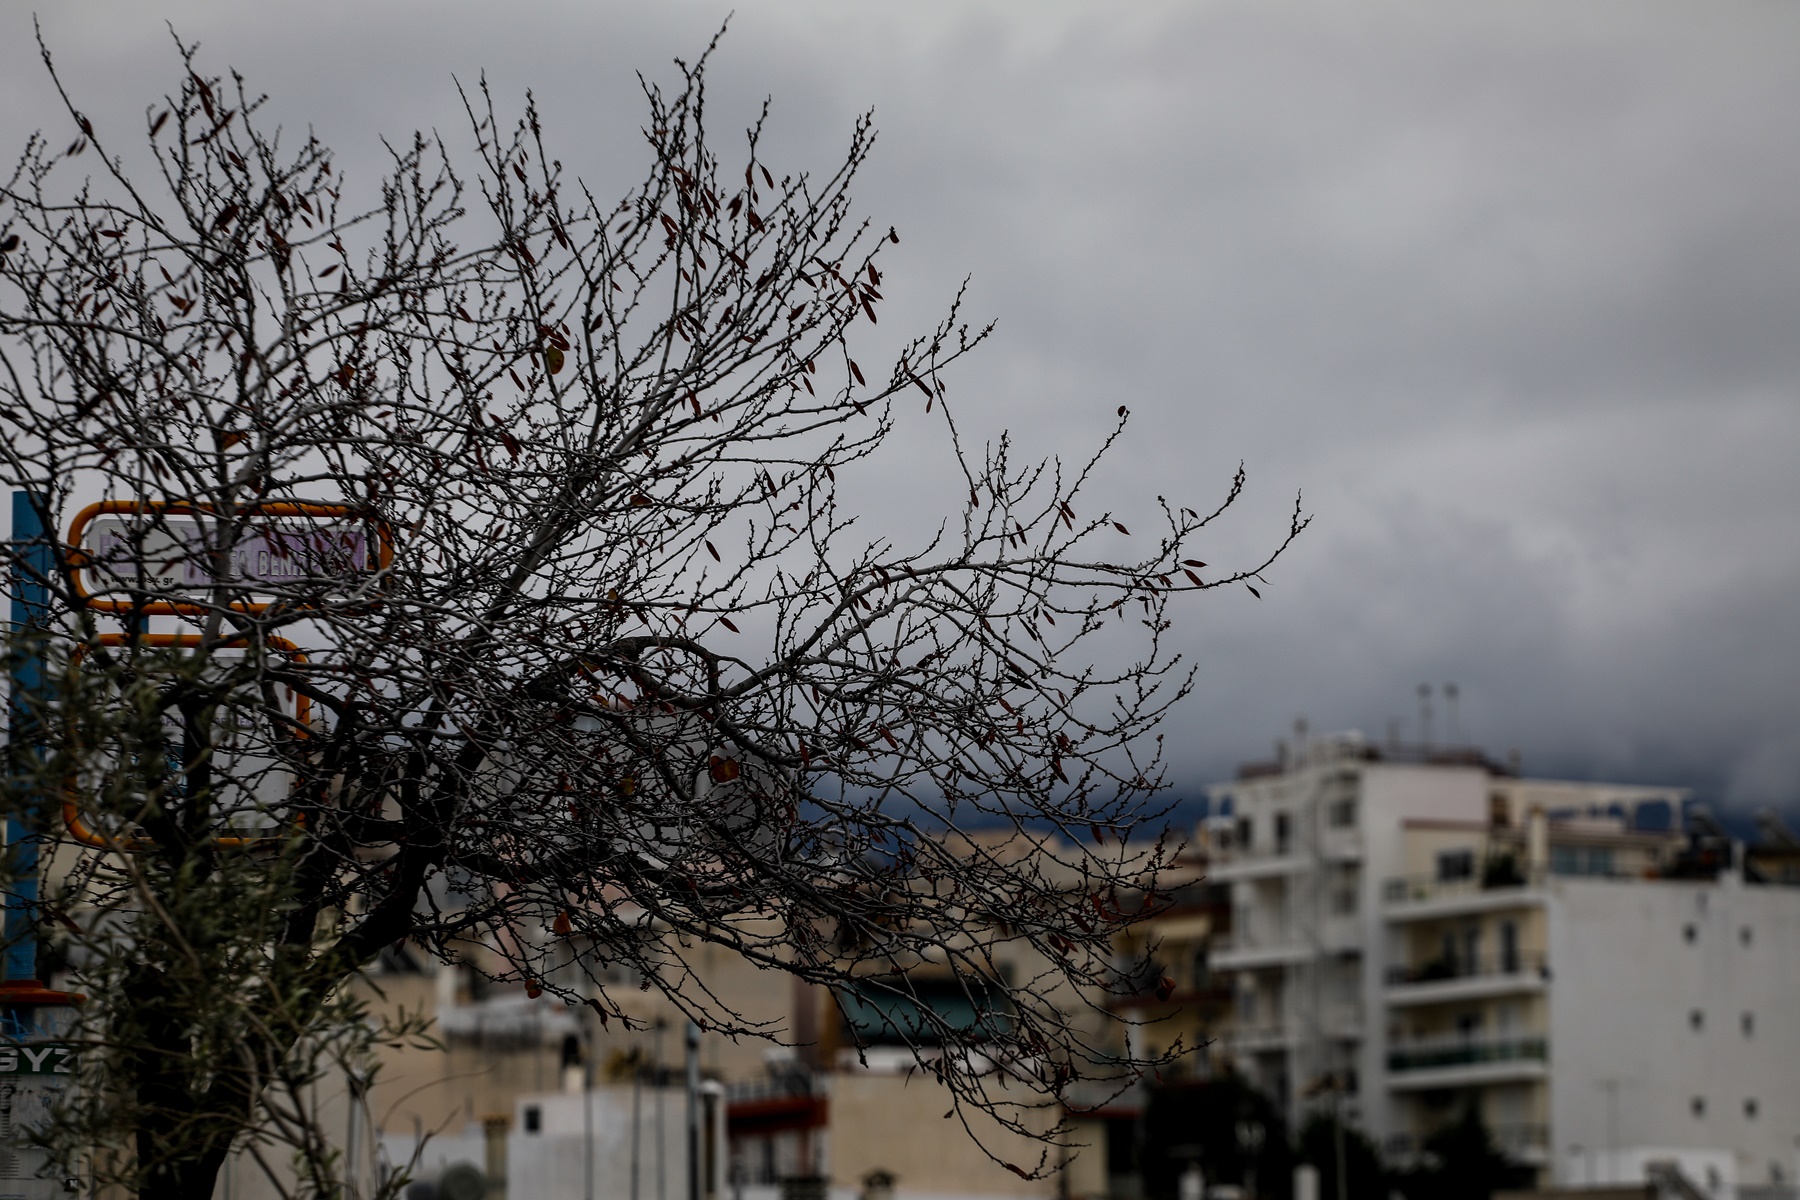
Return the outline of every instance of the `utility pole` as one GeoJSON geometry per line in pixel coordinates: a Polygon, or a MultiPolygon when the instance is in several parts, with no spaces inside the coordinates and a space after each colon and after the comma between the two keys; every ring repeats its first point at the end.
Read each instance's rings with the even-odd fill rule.
{"type": "Polygon", "coordinates": [[[699,1086],[699,1029],[691,1019],[685,1027],[686,1141],[687,1165],[687,1200],[702,1200],[703,1192],[701,1184],[701,1120],[699,1086]]]}
{"type": "Polygon", "coordinates": [[[655,1025],[654,1046],[654,1069],[652,1079],[655,1101],[656,1179],[657,1200],[667,1200],[666,1189],[666,1165],[667,1161],[664,1113],[664,1105],[663,1037],[667,1024],[666,1018],[658,1017],[655,1025]]]}
{"type": "Polygon", "coordinates": [[[1609,1182],[1618,1180],[1619,1175],[1619,1160],[1617,1102],[1618,1079],[1610,1078],[1601,1083],[1607,1094],[1608,1112],[1608,1160],[1609,1182]]]}
{"type": "Polygon", "coordinates": [[[4,969],[0,973],[0,1042],[15,1061],[0,1089],[0,1160],[7,1165],[8,1195],[37,1198],[80,1187],[77,1179],[60,1186],[47,1178],[37,1178],[48,1156],[31,1143],[31,1135],[41,1131],[42,1117],[74,1072],[77,1048],[66,1040],[81,997],[49,990],[37,977],[39,883],[41,824],[53,810],[47,797],[37,794],[41,730],[45,714],[42,636],[46,633],[51,561],[48,499],[40,493],[17,491],[12,494],[12,563],[9,616],[14,639],[5,667],[8,675],[6,769],[21,773],[19,808],[6,814],[3,853],[11,868],[4,901],[4,969]]]}
{"type": "MultiPolygon", "coordinates": [[[[43,516],[44,496],[18,490],[12,494],[12,533],[14,562],[9,615],[15,638],[14,657],[9,663],[8,736],[12,770],[26,771],[37,740],[44,666],[41,648],[32,635],[41,635],[48,603],[49,545],[43,516]]],[[[6,896],[4,980],[21,984],[36,982],[39,833],[34,827],[39,805],[25,811],[6,814],[6,850],[12,861],[12,881],[6,896]]]]}
{"type": "Polygon", "coordinates": [[[591,1015],[584,1007],[582,1025],[583,1050],[582,1063],[582,1096],[584,1139],[584,1181],[583,1200],[595,1200],[595,1156],[593,1102],[594,1066],[593,1062],[595,1050],[591,1015]]]}
{"type": "Polygon", "coordinates": [[[640,1161],[644,1068],[640,1044],[632,1051],[633,1085],[630,1164],[630,1181],[629,1200],[640,1200],[640,1161]]]}

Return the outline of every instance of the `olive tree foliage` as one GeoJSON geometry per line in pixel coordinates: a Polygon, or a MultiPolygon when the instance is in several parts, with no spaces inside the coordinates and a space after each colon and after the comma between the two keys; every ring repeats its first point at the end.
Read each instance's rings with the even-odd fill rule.
{"type": "Polygon", "coordinates": [[[875,136],[866,117],[824,175],[765,161],[764,112],[722,145],[707,122],[704,56],[646,95],[645,171],[615,200],[564,171],[534,104],[508,119],[483,85],[464,94],[465,134],[395,143],[377,194],[346,177],[324,144],[274,127],[241,77],[209,77],[185,46],[179,87],[144,114],[148,149],[122,153],[107,122],[69,107],[75,141],[33,137],[0,192],[0,476],[41,496],[48,527],[64,533],[89,501],[117,501],[78,544],[53,543],[45,631],[51,659],[34,762],[8,801],[36,812],[63,865],[43,915],[89,989],[90,1139],[124,1147],[107,1168],[144,1196],[204,1195],[230,1146],[286,1146],[307,1155],[322,1193],[335,1166],[281,1092],[304,1050],[343,1026],[343,984],[400,941],[449,958],[470,941],[490,946],[500,979],[624,1020],[601,975],[625,966],[708,1029],[780,1038],[688,973],[688,953],[706,943],[816,984],[903,1000],[926,965],[964,981],[983,1016],[968,1026],[919,1008],[897,1022],[960,1108],[993,1110],[1017,1129],[1082,1078],[1124,1079],[1147,1064],[1110,1064],[1095,1015],[1132,974],[1112,960],[1112,934],[1156,904],[1155,879],[1177,846],[1121,854],[1119,839],[1161,808],[1158,723],[1195,677],[1165,643],[1178,596],[1256,578],[1304,526],[1299,510],[1275,553],[1236,569],[1205,565],[1201,536],[1241,495],[1241,471],[1212,503],[1144,502],[1117,517],[1090,493],[1127,416],[1080,462],[1022,459],[1011,440],[966,438],[948,376],[990,331],[964,323],[960,299],[880,370],[853,357],[873,335],[895,229],[858,217],[849,192],[875,136]],[[839,483],[892,468],[875,457],[902,420],[935,432],[942,512],[910,514],[917,537],[863,535],[839,483]],[[1039,966],[1003,975],[1002,949],[1039,966]]]}

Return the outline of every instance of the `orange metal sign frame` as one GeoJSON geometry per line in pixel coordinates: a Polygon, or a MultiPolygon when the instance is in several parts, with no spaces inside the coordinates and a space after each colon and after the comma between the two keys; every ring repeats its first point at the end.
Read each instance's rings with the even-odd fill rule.
{"type": "MultiPolygon", "coordinates": [[[[79,576],[88,566],[81,539],[96,518],[107,514],[158,511],[168,514],[216,515],[216,511],[207,505],[151,501],[102,501],[85,506],[72,520],[67,538],[74,566],[70,582],[80,604],[93,610],[117,614],[140,613],[147,615],[195,614],[210,611],[203,605],[161,601],[138,607],[127,601],[93,599],[79,576]]],[[[354,518],[356,513],[352,506],[293,502],[273,502],[251,506],[244,511],[249,515],[275,517],[299,517],[315,519],[354,518]]],[[[378,569],[385,569],[391,565],[393,552],[391,532],[384,521],[371,521],[376,534],[378,569]]],[[[251,613],[262,612],[271,605],[251,602],[236,602],[229,606],[234,610],[251,613]]]]}
{"type": "MultiPolygon", "coordinates": [[[[65,826],[76,840],[84,845],[113,850],[133,849],[147,844],[143,839],[109,837],[90,828],[81,817],[73,780],[64,784],[63,818],[65,826]]],[[[116,646],[135,641],[147,645],[170,646],[197,645],[203,640],[197,635],[180,634],[103,634],[99,639],[102,645],[116,646]]],[[[303,694],[296,694],[296,720],[303,738],[310,723],[310,700],[303,694]]],[[[292,642],[280,637],[266,637],[267,644],[298,661],[305,661],[305,657],[292,642]]],[[[245,846],[273,840],[265,837],[224,837],[214,839],[215,844],[223,846],[245,846]]],[[[228,639],[223,644],[228,646],[237,639],[228,639]]]]}

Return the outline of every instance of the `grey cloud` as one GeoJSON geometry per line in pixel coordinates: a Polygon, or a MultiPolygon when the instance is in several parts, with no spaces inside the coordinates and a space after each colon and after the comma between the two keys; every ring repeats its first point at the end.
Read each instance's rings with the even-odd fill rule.
{"type": "MultiPolygon", "coordinates": [[[[1800,186],[1798,10],[1743,1],[1698,9],[1637,3],[1311,4],[967,4],[849,5],[799,1],[740,8],[719,59],[712,99],[723,129],[743,123],[766,92],[775,95],[772,150],[795,165],[830,163],[856,111],[873,106],[883,135],[860,195],[870,214],[903,230],[878,341],[930,320],[966,272],[975,314],[1000,320],[997,341],[955,381],[959,413],[983,432],[1013,425],[1036,452],[1078,453],[1126,402],[1136,419],[1104,501],[1124,509],[1158,490],[1187,503],[1215,496],[1240,458],[1253,472],[1244,514],[1205,551],[1238,562],[1278,532],[1295,489],[1320,518],[1258,603],[1243,592],[1201,600],[1179,625],[1203,684],[1172,729],[1179,778],[1192,785],[1264,750],[1293,716],[1380,733],[1420,680],[1460,682],[1469,732],[1546,770],[1685,782],[1737,803],[1790,800],[1800,779],[1799,478],[1789,461],[1800,440],[1800,186]]],[[[486,71],[507,103],[535,87],[569,163],[605,187],[635,170],[636,68],[657,76],[673,54],[693,54],[726,14],[722,4],[319,5],[171,5],[169,15],[217,64],[240,64],[292,125],[313,121],[352,165],[377,163],[376,131],[459,130],[449,78],[486,71]]],[[[135,4],[55,9],[45,23],[86,109],[124,122],[173,80],[165,31],[135,4]]],[[[938,433],[915,414],[868,494],[889,518],[946,487],[938,433]]],[[[14,132],[53,115],[21,9],[0,10],[0,92],[14,132]]]]}

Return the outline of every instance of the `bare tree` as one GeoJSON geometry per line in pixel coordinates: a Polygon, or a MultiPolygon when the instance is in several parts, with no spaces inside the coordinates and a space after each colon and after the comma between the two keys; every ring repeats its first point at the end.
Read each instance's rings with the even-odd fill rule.
{"type": "Polygon", "coordinates": [[[204,1196],[232,1147],[300,1149],[303,1191],[330,1192],[335,1166],[292,1104],[319,1066],[300,1052],[344,1028],[343,984],[385,948],[404,940],[446,956],[470,938],[498,948],[501,976],[622,1020],[599,974],[628,965],[708,1028],[775,1036],[692,983],[685,948],[709,942],[818,984],[906,993],[913,965],[946,961],[984,1004],[974,1027],[921,1015],[940,1048],[920,1056],[962,1104],[1017,1116],[1020,1095],[1051,1105],[1101,1057],[1065,998],[1129,986],[1108,939],[1149,907],[1174,844],[1123,854],[1118,841],[1161,808],[1160,719],[1192,687],[1193,671],[1164,646],[1173,596],[1255,579],[1304,526],[1299,510],[1276,553],[1240,569],[1207,567],[1192,546],[1241,493],[1241,471],[1211,506],[1154,501],[1153,528],[1134,533],[1089,495],[1127,414],[1085,461],[1018,461],[1011,440],[966,441],[946,374],[990,332],[963,324],[960,301],[879,373],[851,356],[882,302],[881,256],[899,234],[855,216],[849,189],[874,140],[867,117],[828,176],[779,169],[762,156],[765,108],[730,150],[707,130],[703,55],[666,90],[648,83],[643,181],[614,202],[563,172],[532,104],[507,121],[483,85],[465,97],[473,154],[421,136],[394,146],[377,202],[359,208],[326,146],[272,129],[241,77],[209,78],[183,45],[184,78],[145,118],[153,168],[135,173],[67,96],[75,143],[34,137],[0,194],[0,475],[37,496],[53,539],[43,626],[13,634],[50,655],[34,755],[16,755],[9,802],[58,844],[60,889],[41,912],[92,994],[84,1139],[119,1151],[88,1166],[145,1197],[204,1196]],[[931,424],[961,484],[914,544],[860,535],[836,490],[905,420],[931,424]],[[1009,981],[993,968],[995,947],[1023,942],[1045,970],[1009,981]]]}

